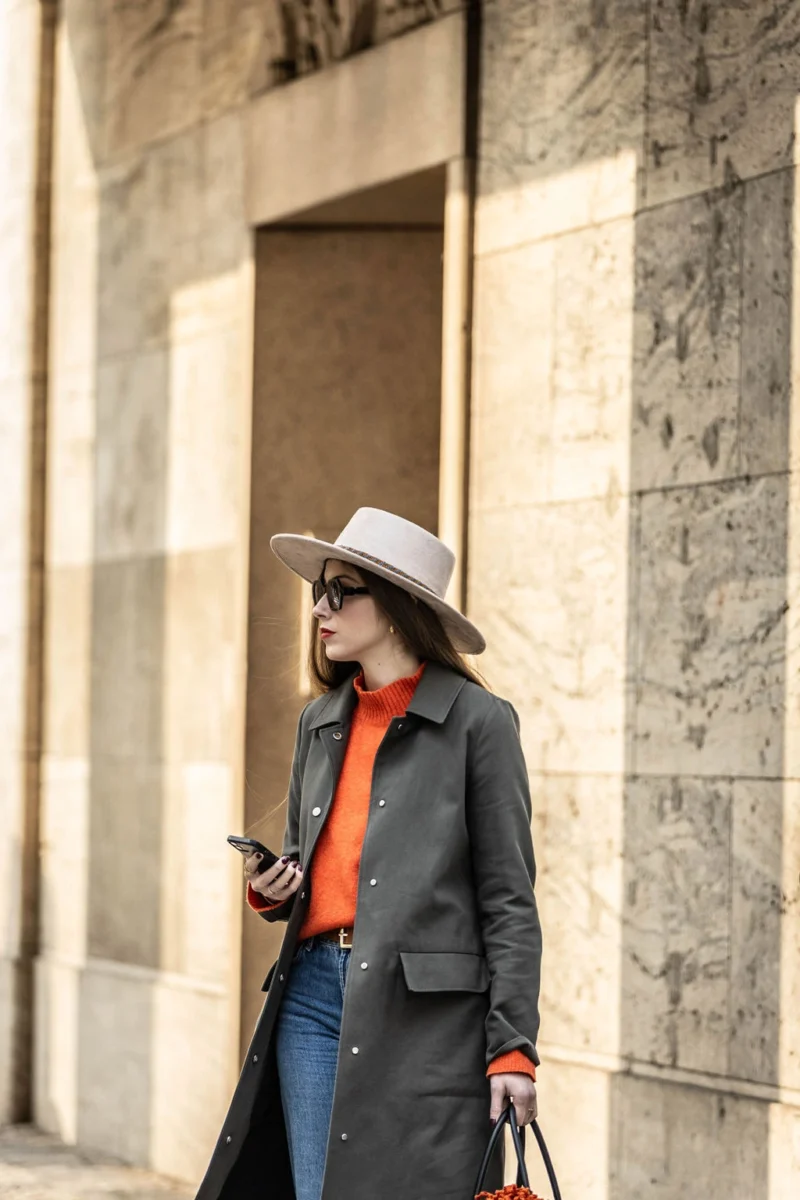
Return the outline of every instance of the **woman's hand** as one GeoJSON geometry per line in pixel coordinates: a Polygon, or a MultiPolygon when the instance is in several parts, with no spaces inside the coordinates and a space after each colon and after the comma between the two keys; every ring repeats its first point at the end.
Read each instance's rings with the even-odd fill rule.
{"type": "Polygon", "coordinates": [[[536,1084],[530,1076],[524,1073],[498,1073],[490,1076],[491,1101],[490,1118],[493,1124],[498,1120],[506,1104],[506,1099],[513,1101],[516,1117],[516,1124],[520,1127],[529,1123],[538,1116],[536,1084]]]}
{"type": "Polygon", "coordinates": [[[283,903],[297,891],[303,879],[303,873],[299,863],[287,856],[282,857],[272,866],[260,873],[256,872],[263,855],[256,852],[245,859],[245,879],[255,892],[261,895],[271,904],[283,903]]]}

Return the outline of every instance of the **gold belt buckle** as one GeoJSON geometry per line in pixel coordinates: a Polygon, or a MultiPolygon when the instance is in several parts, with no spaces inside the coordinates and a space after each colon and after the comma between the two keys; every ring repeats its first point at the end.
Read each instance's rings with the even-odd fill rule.
{"type": "Polygon", "coordinates": [[[348,935],[348,931],[344,927],[340,927],[339,934],[339,944],[341,949],[352,948],[352,941],[347,942],[346,939],[348,935]]]}

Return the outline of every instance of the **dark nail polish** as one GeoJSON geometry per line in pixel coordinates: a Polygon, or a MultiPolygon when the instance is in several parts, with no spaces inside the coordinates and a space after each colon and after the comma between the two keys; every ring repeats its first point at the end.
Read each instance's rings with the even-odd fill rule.
{"type": "Polygon", "coordinates": [[[289,855],[285,855],[281,857],[280,861],[285,864],[289,862],[289,855]]]}

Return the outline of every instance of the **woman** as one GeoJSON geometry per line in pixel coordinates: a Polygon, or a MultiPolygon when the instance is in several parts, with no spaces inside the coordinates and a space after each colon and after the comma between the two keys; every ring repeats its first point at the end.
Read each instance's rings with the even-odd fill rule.
{"type": "MultiPolygon", "coordinates": [[[[487,691],[459,654],[485,649],[480,631],[444,599],[455,559],[439,539],[398,516],[360,508],[334,544],[294,535],[278,535],[270,542],[276,555],[314,588],[311,668],[321,693],[301,714],[294,753],[282,860],[258,874],[258,855],[246,860],[247,900],[266,920],[289,922],[280,956],[265,984],[268,994],[229,1113],[197,1200],[402,1200],[468,1200],[490,1129],[505,1104],[513,1101],[519,1126],[536,1116],[535,1076],[541,937],[535,901],[528,784],[514,709],[487,691]]],[[[501,1187],[502,1164],[497,1162],[488,1186],[501,1187]]]]}

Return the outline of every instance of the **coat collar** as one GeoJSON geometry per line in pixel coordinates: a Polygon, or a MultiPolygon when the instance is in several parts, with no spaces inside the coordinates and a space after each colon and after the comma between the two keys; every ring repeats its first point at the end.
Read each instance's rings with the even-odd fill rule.
{"type": "MultiPolygon", "coordinates": [[[[428,662],[407,712],[439,724],[445,721],[459,693],[466,682],[465,678],[453,670],[434,662],[428,662]]],[[[321,698],[320,708],[310,725],[311,730],[349,722],[357,701],[353,681],[359,672],[354,672],[344,683],[321,698]]]]}

